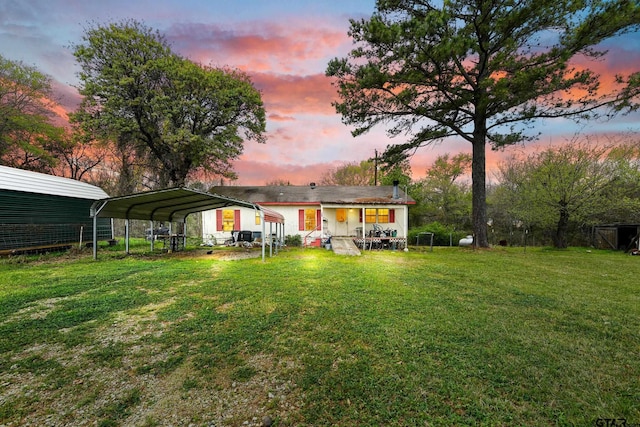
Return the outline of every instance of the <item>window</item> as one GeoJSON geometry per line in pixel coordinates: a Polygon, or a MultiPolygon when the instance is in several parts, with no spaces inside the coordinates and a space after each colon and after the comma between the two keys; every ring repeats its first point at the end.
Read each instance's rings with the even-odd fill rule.
{"type": "Polygon", "coordinates": [[[217,231],[229,231],[238,230],[240,226],[240,210],[224,209],[217,209],[216,212],[216,227],[217,231]]]}
{"type": "Polygon", "coordinates": [[[374,209],[369,208],[365,209],[365,219],[367,223],[376,223],[377,221],[377,214],[376,216],[377,210],[375,209],[374,209]]]}
{"type": "Polygon", "coordinates": [[[313,209],[299,209],[299,231],[310,231],[319,229],[319,225],[321,220],[321,210],[313,209]]]}
{"type": "Polygon", "coordinates": [[[346,209],[342,208],[338,208],[337,210],[336,208],[336,221],[339,222],[345,222],[347,218],[347,213],[346,209]]]}
{"type": "Polygon", "coordinates": [[[316,210],[314,209],[305,209],[305,230],[314,230],[316,227],[316,210]]]}
{"type": "Polygon", "coordinates": [[[223,231],[231,231],[235,229],[235,219],[234,210],[223,210],[223,231]]]}
{"type": "Polygon", "coordinates": [[[260,225],[261,223],[260,213],[257,211],[256,210],[255,217],[255,223],[256,225],[260,225]]]}
{"type": "Polygon", "coordinates": [[[377,216],[378,214],[378,223],[389,223],[389,209],[378,209],[377,216]]]}
{"type": "MultiPolygon", "coordinates": [[[[382,208],[378,209],[371,208],[367,208],[365,211],[365,217],[366,223],[395,223],[395,209],[382,208]]],[[[362,222],[362,210],[360,213],[360,222],[362,222]]]]}

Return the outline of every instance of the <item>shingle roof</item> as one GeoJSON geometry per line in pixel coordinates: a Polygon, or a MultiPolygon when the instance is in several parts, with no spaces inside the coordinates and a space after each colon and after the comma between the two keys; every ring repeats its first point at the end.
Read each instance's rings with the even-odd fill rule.
{"type": "Polygon", "coordinates": [[[102,189],[96,186],[83,182],[66,178],[29,171],[4,166],[0,166],[0,190],[8,190],[68,197],[84,199],[97,200],[109,197],[102,189]]]}
{"type": "Polygon", "coordinates": [[[334,204],[415,204],[414,200],[406,195],[402,190],[398,188],[398,197],[393,199],[393,186],[317,186],[313,187],[309,186],[217,186],[211,188],[209,192],[259,204],[307,204],[311,203],[334,204]]]}

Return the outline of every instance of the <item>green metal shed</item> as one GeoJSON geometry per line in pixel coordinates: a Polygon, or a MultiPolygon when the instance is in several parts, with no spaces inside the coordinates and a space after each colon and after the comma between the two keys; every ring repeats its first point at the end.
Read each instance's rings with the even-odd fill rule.
{"type": "MultiPolygon", "coordinates": [[[[44,250],[92,241],[93,220],[90,215],[91,205],[95,201],[109,196],[99,187],[75,180],[3,166],[0,166],[0,255],[35,250],[44,250]]],[[[110,218],[101,218],[98,225],[98,240],[105,240],[113,238],[110,218]]]]}

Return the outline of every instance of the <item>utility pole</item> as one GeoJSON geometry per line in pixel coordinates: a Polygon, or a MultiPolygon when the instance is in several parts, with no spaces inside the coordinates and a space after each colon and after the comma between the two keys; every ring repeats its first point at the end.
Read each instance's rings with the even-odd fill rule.
{"type": "Polygon", "coordinates": [[[374,150],[375,155],[374,160],[374,186],[377,186],[378,165],[378,156],[377,149],[374,150]]]}

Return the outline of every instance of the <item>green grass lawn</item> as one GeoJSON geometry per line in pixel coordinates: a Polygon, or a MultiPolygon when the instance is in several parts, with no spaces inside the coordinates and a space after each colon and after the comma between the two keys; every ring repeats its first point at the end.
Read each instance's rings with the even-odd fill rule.
{"type": "Polygon", "coordinates": [[[626,419],[627,425],[640,423],[640,258],[606,251],[505,248],[479,251],[457,248],[435,248],[433,252],[367,252],[359,257],[341,257],[323,249],[286,249],[274,258],[222,261],[197,249],[179,254],[138,253],[130,256],[102,250],[98,262],[89,255],[0,259],[0,425],[203,426],[261,425],[264,416],[270,416],[275,426],[499,426],[598,425],[598,418],[626,419]]]}

